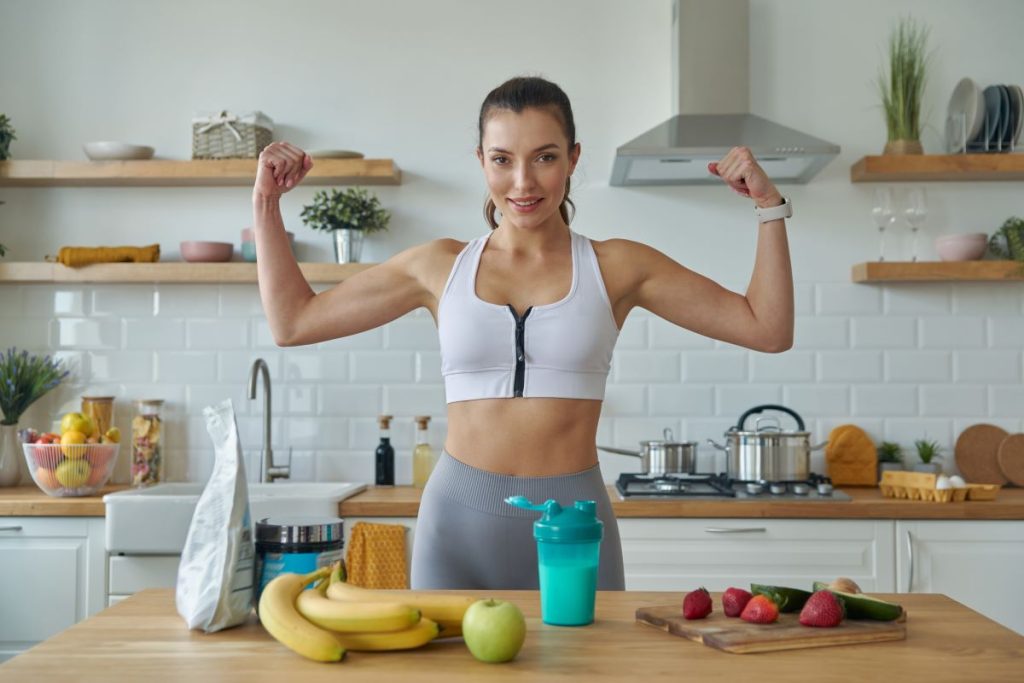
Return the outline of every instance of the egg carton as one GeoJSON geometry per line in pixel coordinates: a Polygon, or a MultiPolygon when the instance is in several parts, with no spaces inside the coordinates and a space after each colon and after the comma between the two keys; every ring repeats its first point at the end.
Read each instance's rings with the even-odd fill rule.
{"type": "Polygon", "coordinates": [[[882,473],[882,478],[879,485],[883,496],[888,498],[937,502],[963,502],[971,491],[973,486],[940,489],[936,488],[938,474],[917,472],[887,470],[882,473]]]}

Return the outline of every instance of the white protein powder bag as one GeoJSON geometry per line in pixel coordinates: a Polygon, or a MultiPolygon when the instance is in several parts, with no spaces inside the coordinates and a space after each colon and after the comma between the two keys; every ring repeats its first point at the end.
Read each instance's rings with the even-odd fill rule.
{"type": "Polygon", "coordinates": [[[177,609],[189,628],[213,632],[239,625],[246,620],[252,608],[255,556],[244,463],[231,399],[203,408],[207,429],[215,448],[215,460],[213,472],[198,501],[190,525],[177,576],[176,597],[177,609]]]}

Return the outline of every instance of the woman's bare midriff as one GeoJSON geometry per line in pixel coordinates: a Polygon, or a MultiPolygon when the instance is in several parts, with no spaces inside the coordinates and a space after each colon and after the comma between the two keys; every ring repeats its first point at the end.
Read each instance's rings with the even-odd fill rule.
{"type": "Polygon", "coordinates": [[[453,457],[471,466],[490,472],[520,476],[547,476],[569,474],[586,470],[597,464],[596,433],[602,402],[595,400],[545,398],[502,398],[454,402],[448,405],[448,420],[445,450],[453,457]]]}

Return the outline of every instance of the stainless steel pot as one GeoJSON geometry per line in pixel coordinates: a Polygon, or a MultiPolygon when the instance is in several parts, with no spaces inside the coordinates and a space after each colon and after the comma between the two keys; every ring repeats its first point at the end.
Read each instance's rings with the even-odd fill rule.
{"type": "Polygon", "coordinates": [[[725,432],[726,446],[721,445],[708,438],[709,443],[718,449],[726,452],[726,472],[733,479],[748,481],[762,481],[773,482],[806,480],[810,474],[810,452],[824,447],[828,441],[810,447],[809,432],[805,431],[804,421],[795,411],[780,405],[767,404],[752,408],[741,415],[736,426],[725,432]],[[777,418],[768,416],[756,418],[754,431],[745,431],[745,422],[750,415],[761,413],[765,410],[778,410],[789,414],[797,421],[798,431],[782,431],[777,418]]]}
{"type": "Polygon", "coordinates": [[[666,428],[663,432],[664,440],[640,441],[641,448],[640,452],[623,449],[598,445],[597,448],[607,452],[636,457],[641,459],[640,474],[660,476],[667,474],[692,474],[696,471],[698,442],[674,442],[671,429],[666,428]]]}

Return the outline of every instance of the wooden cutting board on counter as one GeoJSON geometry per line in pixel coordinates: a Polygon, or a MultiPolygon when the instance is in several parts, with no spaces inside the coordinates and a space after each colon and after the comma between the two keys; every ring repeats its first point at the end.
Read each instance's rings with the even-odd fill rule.
{"type": "Polygon", "coordinates": [[[862,620],[844,620],[839,626],[832,628],[814,628],[800,625],[798,613],[780,614],[777,622],[772,624],[752,624],[737,618],[730,618],[718,611],[701,620],[685,620],[681,613],[681,605],[639,608],[636,613],[637,621],[676,635],[723,651],[740,654],[902,640],[906,638],[905,614],[899,621],[889,622],[862,620]]]}

